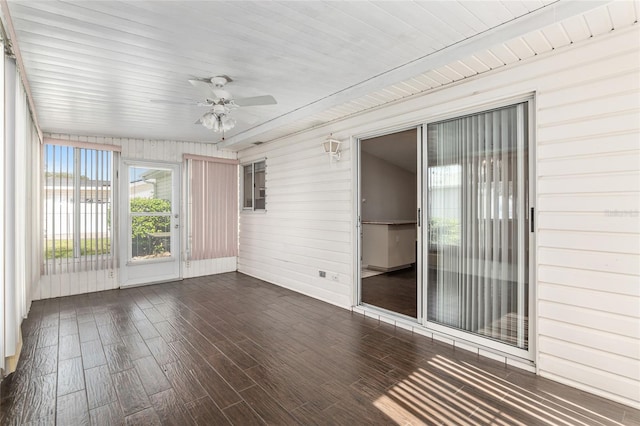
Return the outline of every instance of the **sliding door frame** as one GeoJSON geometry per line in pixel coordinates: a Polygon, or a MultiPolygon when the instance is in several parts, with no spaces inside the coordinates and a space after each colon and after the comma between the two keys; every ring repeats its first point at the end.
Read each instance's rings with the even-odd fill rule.
{"type": "Polygon", "coordinates": [[[372,132],[359,134],[351,138],[354,155],[352,163],[353,169],[353,180],[355,184],[353,210],[355,214],[354,252],[353,267],[354,272],[353,276],[354,282],[352,298],[352,305],[386,313],[395,316],[400,320],[411,324],[420,323],[424,311],[423,307],[422,270],[422,237],[420,213],[424,211],[423,199],[421,195],[422,185],[421,179],[422,155],[422,125],[414,124],[376,130],[372,132]],[[417,164],[416,182],[417,220],[416,236],[417,240],[416,269],[417,299],[417,318],[413,319],[404,315],[368,304],[364,304],[362,300],[362,278],[361,274],[362,260],[362,207],[361,156],[362,140],[394,134],[409,130],[416,130],[417,164]]]}
{"type": "Polygon", "coordinates": [[[417,146],[417,164],[416,183],[417,191],[416,198],[417,210],[416,217],[417,221],[416,228],[417,245],[416,256],[416,276],[417,298],[417,316],[416,320],[423,325],[422,319],[426,314],[426,283],[424,279],[425,266],[428,264],[423,257],[425,240],[424,227],[427,208],[426,198],[423,193],[423,189],[426,188],[425,183],[423,169],[425,164],[424,157],[426,154],[426,147],[423,143],[424,137],[424,130],[423,126],[417,126],[417,138],[416,142],[417,146]]]}
{"type": "MultiPolygon", "coordinates": [[[[523,349],[479,335],[466,331],[428,321],[427,281],[417,284],[424,287],[422,304],[425,308],[419,318],[420,323],[429,330],[450,336],[463,341],[530,361],[534,361],[538,358],[536,353],[537,343],[535,338],[537,326],[536,277],[535,271],[536,259],[535,253],[536,245],[534,228],[531,221],[531,214],[535,205],[535,186],[537,174],[535,167],[535,124],[534,119],[535,99],[532,94],[527,96],[512,98],[504,101],[491,104],[484,104],[480,107],[444,115],[427,121],[421,126],[423,138],[422,165],[428,165],[428,151],[427,128],[429,124],[476,114],[517,104],[524,103],[524,111],[522,116],[518,115],[518,121],[526,124],[527,147],[528,185],[525,198],[524,217],[529,225],[524,231],[529,233],[528,248],[528,313],[528,349],[523,349]]],[[[423,200],[423,223],[429,223],[427,200],[429,195],[425,192],[422,196],[423,200]]],[[[421,226],[421,241],[428,241],[429,226],[421,226]]],[[[427,169],[420,169],[421,175],[420,180],[426,191],[427,169]]],[[[428,277],[428,261],[422,261],[422,277],[428,277]]]]}
{"type": "MultiPolygon", "coordinates": [[[[537,178],[536,159],[536,130],[535,114],[536,108],[535,89],[524,92],[505,96],[499,99],[476,99],[465,106],[452,108],[447,104],[443,105],[443,113],[428,114],[418,119],[402,121],[401,116],[390,120],[393,124],[362,131],[351,136],[353,194],[353,269],[352,306],[361,310],[366,314],[369,310],[374,315],[386,316],[387,320],[422,334],[433,337],[496,359],[514,359],[521,368],[536,368],[538,353],[537,331],[538,327],[537,289],[536,228],[529,229],[528,350],[518,349],[513,346],[449,327],[427,322],[426,285],[424,281],[428,271],[427,261],[421,261],[417,272],[419,276],[418,287],[422,293],[418,305],[418,320],[413,322],[400,315],[395,315],[390,311],[379,310],[374,307],[362,304],[361,295],[361,258],[362,254],[361,239],[361,163],[360,158],[361,140],[417,128],[419,136],[418,141],[419,153],[418,174],[418,205],[421,209],[421,225],[427,222],[428,203],[426,194],[422,194],[425,185],[426,173],[422,171],[427,156],[425,128],[427,124],[457,117],[485,112],[489,110],[525,102],[527,103],[528,167],[529,179],[527,215],[531,213],[530,208],[535,207],[537,178]]],[[[428,226],[420,226],[419,231],[421,243],[419,249],[420,260],[424,255],[423,245],[427,240],[428,226]]]]}

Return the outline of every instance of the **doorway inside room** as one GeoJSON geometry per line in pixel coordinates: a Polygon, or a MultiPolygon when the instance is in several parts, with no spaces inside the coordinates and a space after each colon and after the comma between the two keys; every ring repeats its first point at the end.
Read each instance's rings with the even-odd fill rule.
{"type": "Polygon", "coordinates": [[[124,246],[120,252],[121,274],[121,286],[128,286],[175,280],[180,278],[180,168],[178,164],[124,161],[123,174],[125,178],[121,180],[122,207],[120,236],[124,246]]]}
{"type": "Polygon", "coordinates": [[[418,197],[418,129],[414,128],[394,133],[360,140],[360,161],[361,277],[360,296],[363,304],[390,311],[414,319],[418,319],[418,303],[419,299],[417,254],[418,246],[417,221],[418,197]]]}

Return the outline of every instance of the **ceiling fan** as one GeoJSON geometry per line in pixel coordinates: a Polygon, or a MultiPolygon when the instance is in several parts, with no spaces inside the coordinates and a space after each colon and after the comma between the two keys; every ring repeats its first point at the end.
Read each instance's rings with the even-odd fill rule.
{"type": "Polygon", "coordinates": [[[224,132],[233,128],[236,123],[235,119],[230,116],[230,112],[236,108],[249,106],[272,105],[278,103],[273,96],[269,95],[241,98],[234,98],[232,94],[225,89],[226,84],[234,81],[226,75],[221,75],[209,78],[200,78],[188,79],[189,83],[200,90],[205,96],[205,101],[180,101],[158,100],[151,100],[151,102],[158,103],[189,105],[210,108],[195,124],[200,124],[215,132],[224,132]]]}

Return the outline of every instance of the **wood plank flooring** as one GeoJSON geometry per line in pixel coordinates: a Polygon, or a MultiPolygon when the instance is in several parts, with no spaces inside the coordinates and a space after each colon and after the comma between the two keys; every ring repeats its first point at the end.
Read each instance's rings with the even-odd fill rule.
{"type": "Polygon", "coordinates": [[[638,411],[434,341],[238,273],[230,273],[164,284],[33,302],[29,316],[23,323],[24,345],[18,370],[1,383],[0,423],[4,425],[39,424],[80,425],[197,425],[313,425],[522,424],[605,425],[640,424],[638,411]]]}
{"type": "Polygon", "coordinates": [[[417,286],[416,269],[414,265],[413,267],[395,271],[388,272],[362,279],[362,301],[367,304],[405,315],[413,318],[417,318],[417,286]]]}

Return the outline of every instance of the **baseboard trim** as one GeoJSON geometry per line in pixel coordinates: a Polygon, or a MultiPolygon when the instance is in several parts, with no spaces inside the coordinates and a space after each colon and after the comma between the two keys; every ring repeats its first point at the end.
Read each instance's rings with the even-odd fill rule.
{"type": "Polygon", "coordinates": [[[12,373],[16,370],[20,356],[23,345],[23,343],[21,331],[19,331],[18,336],[18,342],[16,352],[13,356],[7,357],[5,359],[5,369],[3,372],[3,377],[12,373]]]}

